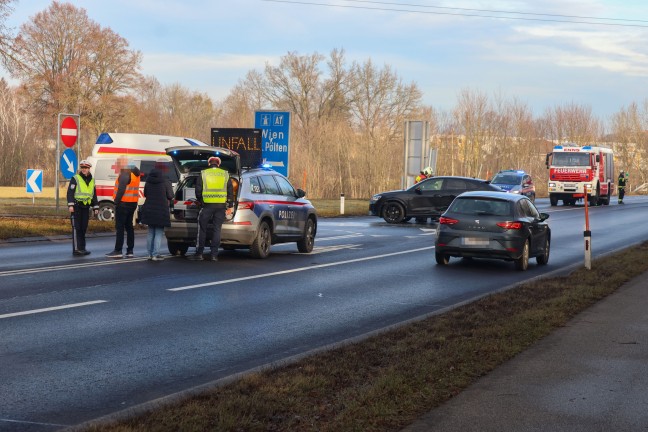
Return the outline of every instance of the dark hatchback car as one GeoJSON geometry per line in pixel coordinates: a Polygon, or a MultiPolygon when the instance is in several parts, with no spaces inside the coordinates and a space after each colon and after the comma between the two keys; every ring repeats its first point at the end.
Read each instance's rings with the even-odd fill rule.
{"type": "Polygon", "coordinates": [[[458,196],[440,218],[435,240],[435,256],[437,264],[448,265],[450,257],[475,258],[486,258],[513,261],[517,270],[527,270],[530,257],[535,257],[539,265],[547,265],[550,253],[551,231],[547,221],[549,214],[539,212],[535,206],[526,196],[501,192],[468,192],[458,196]]]}
{"type": "Polygon", "coordinates": [[[437,217],[446,210],[452,201],[463,192],[479,190],[490,191],[502,191],[497,187],[492,185],[486,180],[466,177],[450,176],[436,176],[417,183],[408,189],[385,192],[374,195],[370,200],[369,211],[371,215],[382,217],[386,222],[394,224],[409,220],[413,217],[419,220],[429,217],[437,217]]]}

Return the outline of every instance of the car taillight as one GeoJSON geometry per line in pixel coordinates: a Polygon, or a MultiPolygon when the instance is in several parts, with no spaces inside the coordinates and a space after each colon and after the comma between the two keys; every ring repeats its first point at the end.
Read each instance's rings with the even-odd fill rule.
{"type": "Polygon", "coordinates": [[[239,210],[253,210],[254,208],[254,202],[252,201],[239,201],[237,208],[239,210]]]}
{"type": "Polygon", "coordinates": [[[442,216],[442,217],[439,218],[439,224],[453,225],[459,222],[458,220],[442,216]]]}
{"type": "Polygon", "coordinates": [[[497,223],[497,226],[499,226],[505,229],[509,229],[516,230],[521,229],[523,225],[522,224],[521,222],[515,222],[507,221],[505,222],[501,222],[497,223]]]}

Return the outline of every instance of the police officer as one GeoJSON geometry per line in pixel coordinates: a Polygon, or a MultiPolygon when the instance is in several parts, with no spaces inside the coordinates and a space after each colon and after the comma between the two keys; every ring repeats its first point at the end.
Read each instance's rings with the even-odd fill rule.
{"type": "Polygon", "coordinates": [[[73,255],[78,256],[87,255],[91,252],[86,250],[86,241],[85,236],[89,221],[91,208],[96,216],[99,210],[94,179],[90,172],[91,164],[86,160],[82,160],[79,164],[80,169],[78,173],[70,179],[67,191],[67,201],[69,210],[71,214],[71,219],[73,231],[72,241],[73,245],[73,255]]]}
{"type": "Polygon", "coordinates": [[[221,239],[221,229],[226,217],[226,212],[230,212],[234,201],[232,181],[227,170],[220,169],[221,161],[220,157],[209,157],[208,162],[208,168],[204,169],[196,181],[195,190],[196,198],[202,205],[198,217],[198,232],[196,249],[194,254],[186,257],[191,260],[203,260],[203,253],[206,241],[208,223],[212,222],[213,228],[210,251],[210,261],[218,261],[218,251],[221,239]]]}
{"type": "Polygon", "coordinates": [[[618,182],[618,204],[624,204],[623,200],[625,193],[625,189],[627,182],[628,178],[628,174],[627,174],[622,170],[619,175],[618,182]]]}

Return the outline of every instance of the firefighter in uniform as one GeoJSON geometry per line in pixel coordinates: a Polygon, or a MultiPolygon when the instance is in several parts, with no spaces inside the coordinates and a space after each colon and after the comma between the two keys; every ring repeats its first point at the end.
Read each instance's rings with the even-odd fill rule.
{"type": "Polygon", "coordinates": [[[117,165],[121,172],[115,182],[113,193],[113,200],[115,204],[115,224],[116,236],[115,247],[113,251],[105,255],[110,258],[123,258],[122,252],[124,241],[124,232],[126,232],[126,242],[127,246],[125,256],[129,258],[134,256],[134,231],[133,220],[135,212],[137,208],[139,198],[140,172],[138,168],[133,166],[128,166],[128,161],[124,156],[117,159],[117,165]]]}
{"type": "Polygon", "coordinates": [[[623,171],[621,171],[618,178],[618,204],[624,204],[623,200],[625,193],[625,189],[627,182],[628,178],[628,174],[627,174],[623,171]]]}
{"type": "Polygon", "coordinates": [[[78,256],[88,255],[90,252],[86,250],[86,241],[85,237],[92,209],[97,216],[99,210],[94,179],[90,173],[91,163],[83,159],[79,165],[80,171],[70,179],[67,191],[67,201],[69,210],[71,214],[73,251],[73,255],[78,256]]]}
{"type": "Polygon", "coordinates": [[[424,172],[425,171],[420,171],[420,174],[416,176],[415,180],[415,184],[420,182],[421,181],[427,178],[427,177],[424,172]]]}
{"type": "Polygon", "coordinates": [[[227,170],[220,169],[221,159],[217,157],[209,157],[208,162],[208,168],[202,171],[201,176],[197,178],[195,188],[196,199],[202,204],[198,217],[198,232],[195,253],[186,257],[191,260],[203,260],[203,253],[206,241],[208,224],[212,222],[213,226],[210,249],[210,261],[218,261],[218,251],[221,239],[221,229],[226,217],[226,213],[231,211],[234,199],[232,181],[227,170]]]}

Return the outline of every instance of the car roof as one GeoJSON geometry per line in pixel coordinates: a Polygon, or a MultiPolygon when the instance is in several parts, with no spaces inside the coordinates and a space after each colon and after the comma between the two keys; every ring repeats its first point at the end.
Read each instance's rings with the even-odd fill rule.
{"type": "Polygon", "coordinates": [[[492,198],[514,202],[516,202],[522,199],[529,199],[524,195],[512,194],[507,192],[487,191],[470,191],[460,194],[457,198],[475,197],[473,198],[492,198]]]}

